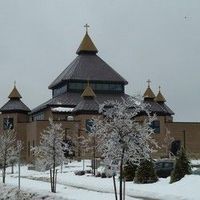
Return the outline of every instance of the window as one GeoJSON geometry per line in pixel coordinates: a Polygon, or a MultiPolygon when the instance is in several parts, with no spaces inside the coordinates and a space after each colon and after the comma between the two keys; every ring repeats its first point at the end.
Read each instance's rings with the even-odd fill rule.
{"type": "Polygon", "coordinates": [[[172,154],[176,156],[181,147],[181,141],[180,140],[176,140],[172,142],[170,151],[171,151],[172,154]]]}
{"type": "Polygon", "coordinates": [[[86,87],[86,83],[75,83],[71,82],[73,83],[69,83],[69,89],[74,90],[82,90],[86,87]]]}
{"type": "Polygon", "coordinates": [[[89,119],[86,119],[85,123],[86,131],[87,133],[91,133],[92,132],[93,120],[89,119]]]}
{"type": "Polygon", "coordinates": [[[3,129],[5,130],[9,129],[13,129],[14,127],[14,119],[9,117],[8,118],[4,118],[3,121],[3,129]]]}
{"type": "Polygon", "coordinates": [[[66,92],[67,92],[67,85],[64,85],[64,86],[57,88],[53,90],[53,97],[59,96],[60,95],[66,92]]]}
{"type": "MultiPolygon", "coordinates": [[[[90,87],[91,86],[93,90],[98,92],[99,91],[108,92],[112,92],[116,93],[123,92],[124,88],[123,84],[117,83],[90,83],[90,87]]],[[[85,88],[87,84],[82,82],[70,82],[68,86],[69,90],[74,91],[83,91],[85,88]]]]}
{"type": "Polygon", "coordinates": [[[160,121],[158,120],[156,120],[152,122],[151,127],[152,128],[154,129],[154,133],[160,133],[160,121]]]}

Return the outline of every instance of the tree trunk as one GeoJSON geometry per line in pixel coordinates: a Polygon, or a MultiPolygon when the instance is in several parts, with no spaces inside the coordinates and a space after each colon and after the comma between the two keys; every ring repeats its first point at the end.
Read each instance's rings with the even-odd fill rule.
{"type": "Polygon", "coordinates": [[[4,157],[5,155],[4,160],[3,167],[3,171],[1,172],[3,172],[2,176],[4,185],[5,183],[6,169],[7,157],[6,159],[7,155],[5,153],[4,157]]]}
{"type": "Polygon", "coordinates": [[[2,174],[3,182],[5,185],[5,178],[6,170],[6,166],[4,164],[2,174]]]}
{"type": "Polygon", "coordinates": [[[123,181],[123,200],[125,200],[125,189],[126,191],[125,187],[126,181],[124,176],[123,181]]]}
{"type": "Polygon", "coordinates": [[[113,182],[115,194],[115,200],[118,200],[117,194],[116,183],[115,176],[113,174],[113,182]]]}
{"type": "Polygon", "coordinates": [[[14,163],[12,163],[11,166],[11,174],[14,174],[14,163]]]}
{"type": "Polygon", "coordinates": [[[55,189],[55,164],[53,167],[52,181],[52,185],[53,187],[52,192],[56,193],[54,192],[56,192],[55,189]]]}
{"type": "Polygon", "coordinates": [[[56,189],[57,179],[57,172],[58,170],[56,168],[55,175],[55,180],[54,184],[55,182],[55,187],[54,188],[56,193],[56,189]]]}
{"type": "Polygon", "coordinates": [[[119,200],[123,200],[123,168],[124,154],[124,147],[122,150],[121,160],[120,167],[120,181],[119,196],[119,200]]]}
{"type": "Polygon", "coordinates": [[[51,193],[53,191],[53,187],[52,182],[53,184],[52,177],[52,169],[50,169],[50,179],[51,189],[51,193]]]}
{"type": "Polygon", "coordinates": [[[56,193],[56,188],[55,190],[56,186],[55,187],[56,184],[56,180],[55,182],[56,175],[55,177],[56,169],[56,151],[55,147],[56,143],[55,145],[55,140],[54,138],[53,151],[53,167],[52,182],[52,192],[55,193],[56,193]]]}
{"type": "Polygon", "coordinates": [[[94,140],[93,153],[93,164],[94,170],[93,168],[94,177],[96,174],[96,147],[95,149],[96,141],[94,136],[94,140]]]}

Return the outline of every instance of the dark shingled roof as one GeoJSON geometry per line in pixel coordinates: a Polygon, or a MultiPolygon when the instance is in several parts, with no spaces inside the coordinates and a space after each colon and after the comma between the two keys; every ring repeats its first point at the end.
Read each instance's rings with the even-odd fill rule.
{"type": "Polygon", "coordinates": [[[149,104],[150,108],[150,110],[152,113],[156,113],[158,115],[172,115],[175,113],[164,103],[157,103],[156,101],[152,100],[145,100],[144,102],[148,104],[149,104]]]}
{"type": "Polygon", "coordinates": [[[77,56],[73,62],[52,82],[49,87],[49,89],[51,89],[63,82],[69,80],[84,80],[84,81],[89,79],[91,82],[94,81],[116,82],[127,84],[128,82],[119,74],[99,57],[97,55],[89,54],[82,54],[78,56],[77,56]]]}
{"type": "MultiPolygon", "coordinates": [[[[90,82],[100,82],[115,83],[128,84],[128,82],[118,73],[98,56],[96,54],[98,51],[87,32],[77,51],[78,55],[66,69],[50,84],[49,89],[53,89],[61,85],[66,82],[71,81],[84,81],[90,80],[90,82]]],[[[109,100],[120,101],[124,98],[125,100],[129,95],[123,93],[117,94],[96,94],[96,99],[82,99],[80,93],[67,92],[59,96],[53,98],[43,104],[32,110],[31,114],[38,112],[43,109],[50,107],[57,107],[61,106],[66,107],[75,107],[75,111],[83,109],[96,111],[98,106],[97,105],[109,100]]],[[[150,88],[148,84],[148,88],[144,95],[144,99],[150,104],[150,108],[152,112],[159,113],[165,115],[169,115],[174,113],[164,104],[165,103],[161,104],[154,101],[155,96],[150,88]],[[153,100],[149,102],[148,100],[153,100]]],[[[86,91],[84,96],[90,96],[91,90],[90,92],[86,91]]]]}
{"type": "Polygon", "coordinates": [[[99,103],[93,98],[83,98],[73,110],[73,112],[77,114],[78,113],[98,113],[99,111],[99,103]]]}
{"type": "Polygon", "coordinates": [[[89,114],[96,113],[96,115],[99,111],[99,104],[96,100],[96,96],[94,92],[90,86],[88,81],[88,84],[83,92],[81,96],[82,98],[80,102],[78,104],[73,110],[74,113],[79,114],[79,113],[82,114],[89,114]]]}
{"type": "MultiPolygon", "coordinates": [[[[31,114],[38,112],[41,110],[51,106],[56,106],[71,107],[75,107],[81,102],[82,98],[80,93],[66,93],[64,94],[51,99],[32,110],[31,114]]],[[[174,114],[172,110],[164,103],[161,104],[154,101],[155,100],[149,101],[151,100],[146,100],[145,103],[148,103],[150,106],[151,113],[152,112],[163,115],[172,115],[174,114]]],[[[120,101],[123,99],[125,99],[130,96],[126,94],[96,94],[95,100],[100,104],[104,103],[104,102],[109,100],[120,101]]]]}
{"type": "Polygon", "coordinates": [[[30,112],[30,110],[20,99],[22,98],[15,85],[14,84],[14,88],[13,89],[8,97],[10,99],[0,110],[2,112],[30,112]]]}
{"type": "Polygon", "coordinates": [[[0,110],[2,112],[30,112],[30,109],[19,99],[10,99],[0,110]]]}
{"type": "MultiPolygon", "coordinates": [[[[73,93],[69,92],[71,93],[66,93],[51,99],[44,103],[34,109],[33,109],[31,113],[35,113],[49,106],[57,106],[70,107],[74,107],[80,102],[82,98],[80,93],[73,93]]],[[[96,94],[96,98],[95,98],[98,103],[101,104],[106,101],[108,100],[112,100],[121,101],[122,99],[126,99],[129,95],[121,93],[122,94],[96,94]]]]}

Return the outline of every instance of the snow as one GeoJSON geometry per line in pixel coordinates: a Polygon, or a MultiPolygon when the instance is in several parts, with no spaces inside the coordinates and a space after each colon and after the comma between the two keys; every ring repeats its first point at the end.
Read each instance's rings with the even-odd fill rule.
{"type": "MultiPolygon", "coordinates": [[[[55,194],[50,192],[50,185],[48,181],[49,177],[49,172],[39,172],[31,170],[27,170],[27,166],[23,166],[21,169],[21,174],[23,178],[21,180],[21,189],[30,193],[38,193],[35,195],[35,199],[39,199],[46,196],[46,199],[71,200],[88,200],[92,199],[97,200],[110,200],[115,199],[114,195],[113,188],[112,178],[100,178],[94,177],[89,174],[82,176],[76,176],[73,172],[77,170],[82,170],[83,166],[83,162],[73,162],[63,167],[63,173],[60,172],[60,167],[58,167],[59,172],[58,175],[57,193],[55,194]]],[[[149,184],[136,184],[132,182],[127,182],[126,187],[126,200],[135,200],[140,198],[138,197],[146,197],[151,199],[170,200],[200,200],[200,176],[196,175],[187,175],[180,181],[169,185],[169,178],[165,179],[159,179],[159,181],[155,183],[149,184]]],[[[6,178],[6,188],[0,184],[0,191],[1,199],[3,199],[3,194],[5,197],[6,192],[4,191],[8,191],[8,187],[17,187],[18,180],[17,177],[17,167],[15,170],[15,174],[8,174],[6,178]]],[[[86,169],[90,169],[90,162],[86,160],[86,169]]],[[[116,177],[117,185],[119,189],[118,180],[116,177]]],[[[11,171],[8,167],[7,173],[11,171]]]]}
{"type": "Polygon", "coordinates": [[[191,164],[194,165],[200,165],[200,160],[191,160],[191,164]]]}
{"type": "Polygon", "coordinates": [[[50,109],[55,112],[72,112],[74,108],[64,107],[58,107],[50,109]]]}

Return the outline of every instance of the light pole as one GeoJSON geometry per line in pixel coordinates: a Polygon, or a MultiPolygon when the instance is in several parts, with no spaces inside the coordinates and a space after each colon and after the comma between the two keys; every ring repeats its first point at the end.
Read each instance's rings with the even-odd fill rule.
{"type": "Polygon", "coordinates": [[[18,190],[20,190],[20,184],[21,186],[20,179],[21,173],[20,175],[21,171],[20,173],[21,158],[21,153],[22,145],[21,140],[18,140],[17,143],[18,159],[18,190]]]}

